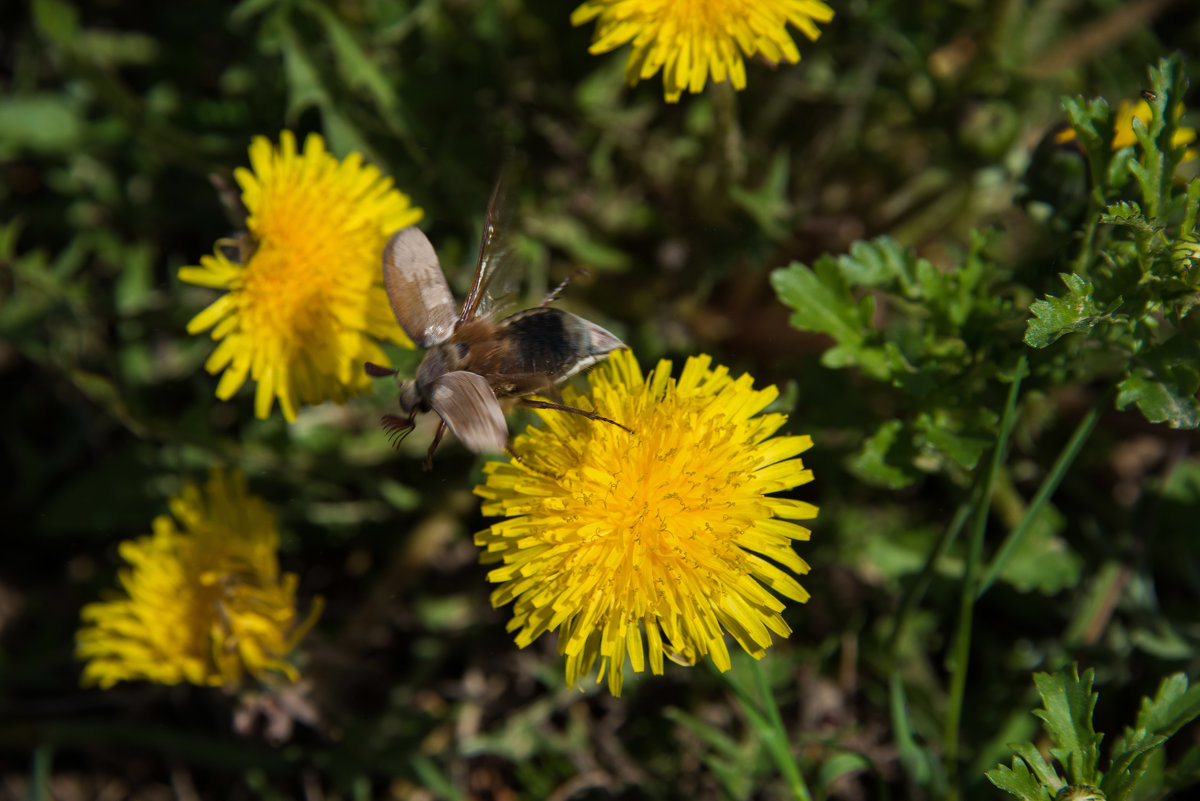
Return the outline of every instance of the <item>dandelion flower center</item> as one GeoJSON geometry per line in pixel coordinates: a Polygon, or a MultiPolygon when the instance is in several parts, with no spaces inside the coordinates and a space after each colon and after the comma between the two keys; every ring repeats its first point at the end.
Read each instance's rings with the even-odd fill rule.
{"type": "Polygon", "coordinates": [[[221,250],[180,271],[180,280],[229,291],[188,323],[189,334],[212,328],[212,338],[221,342],[205,365],[209,373],[223,372],[216,396],[227,400],[249,377],[256,382],[255,413],[265,418],[277,398],[287,420],[295,419],[300,404],[340,401],[371,386],[361,367],[363,361],[388,362],[377,341],[386,340],[410,344],[391,314],[382,283],[379,253],[390,234],[419,220],[422,214],[375,169],[355,154],[340,162],[325,151],[321,137],[309,135],[300,154],[290,132],[283,132],[278,150],[261,137],[250,146],[251,170],[240,169],[235,172],[249,216],[246,223],[254,248],[241,264],[231,260],[221,250]]]}
{"type": "Polygon", "coordinates": [[[834,11],[818,0],[587,0],[574,11],[570,19],[574,26],[598,19],[591,54],[605,53],[631,42],[633,48],[626,66],[626,78],[631,85],[663,69],[664,93],[668,102],[676,102],[684,91],[701,92],[710,74],[715,82],[730,80],[737,90],[747,85],[743,56],[759,55],[773,63],[796,63],[801,56],[786,26],[790,23],[812,41],[821,34],[815,23],[831,21],[834,11]]]}
{"type": "Polygon", "coordinates": [[[722,671],[730,665],[723,634],[727,631],[747,652],[760,657],[776,636],[785,637],[791,632],[780,615],[785,605],[773,593],[802,602],[808,595],[790,573],[807,573],[807,566],[792,549],[791,541],[808,539],[808,530],[788,521],[813,517],[817,510],[809,504],[769,495],[810,481],[811,474],[796,456],[812,445],[808,437],[774,437],[787,418],[779,414],[758,414],[776,396],[774,389],[755,390],[748,375],[733,380],[724,368],[711,369],[708,357],[690,359],[678,380],[670,378],[670,364],[664,361],[644,379],[632,355],[622,350],[591,375],[591,399],[567,390],[566,403],[595,411],[634,429],[634,434],[608,424],[553,410],[540,413],[545,425],[517,438],[514,447],[522,462],[487,464],[487,482],[475,490],[485,499],[484,514],[510,516],[477,535],[477,544],[486,548],[485,561],[503,561],[488,577],[501,585],[493,594],[494,605],[515,601],[511,628],[522,648],[547,631],[560,629],[559,649],[567,658],[567,681],[572,684],[601,660],[600,681],[607,671],[610,690],[619,695],[626,654],[635,671],[644,671],[647,644],[652,672],[662,673],[664,656],[687,665],[708,654],[722,671]]]}
{"type": "Polygon", "coordinates": [[[288,657],[321,612],[318,598],[306,620],[300,621],[295,610],[296,575],[280,574],[277,558],[279,539],[272,513],[260,499],[246,493],[244,477],[215,471],[203,490],[192,484],[170,502],[171,516],[161,516],[153,522],[153,535],[121,543],[120,554],[129,566],[119,574],[122,591],[82,609],[83,625],[77,636],[77,656],[86,661],[82,682],[108,688],[119,681],[144,680],[160,683],[236,686],[246,673],[264,680],[294,681],[299,677],[288,657]]]}

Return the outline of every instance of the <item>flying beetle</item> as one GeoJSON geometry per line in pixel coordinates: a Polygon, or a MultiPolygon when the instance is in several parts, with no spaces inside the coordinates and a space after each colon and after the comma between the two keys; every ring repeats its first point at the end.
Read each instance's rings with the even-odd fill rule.
{"type": "Polygon", "coordinates": [[[508,451],[508,430],[501,403],[513,402],[531,408],[560,410],[632,430],[596,413],[529,396],[548,392],[625,344],[606,329],[578,316],[549,306],[570,280],[569,278],[546,296],[540,305],[497,320],[489,315],[494,280],[503,255],[499,217],[503,191],[499,181],[489,203],[475,273],[463,306],[458,310],[432,244],[419,229],[410,226],[393,235],[383,250],[383,274],[386,292],[395,318],[415,344],[428,351],[412,379],[399,380],[398,371],[367,362],[364,369],[372,377],[397,376],[401,415],[384,415],[382,425],[398,442],[414,429],[417,414],[434,411],[441,419],[425,459],[425,470],[432,469],[432,457],[448,427],[468,449],[476,453],[508,451]]]}

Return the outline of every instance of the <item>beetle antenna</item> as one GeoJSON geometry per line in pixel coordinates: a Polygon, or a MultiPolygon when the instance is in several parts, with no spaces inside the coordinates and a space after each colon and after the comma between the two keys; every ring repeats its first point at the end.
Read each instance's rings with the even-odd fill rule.
{"type": "Polygon", "coordinates": [[[561,282],[556,288],[546,295],[540,305],[543,307],[548,305],[556,299],[572,280],[578,277],[583,276],[590,275],[590,272],[585,268],[581,267],[576,269],[561,282]]]}
{"type": "Polygon", "coordinates": [[[371,362],[364,362],[364,369],[367,375],[375,378],[393,376],[399,374],[396,369],[375,364],[371,362]]]}
{"type": "Polygon", "coordinates": [[[402,418],[395,415],[388,414],[381,417],[381,424],[388,436],[389,441],[397,450],[405,438],[415,427],[414,417],[411,415],[407,418],[402,418]]]}

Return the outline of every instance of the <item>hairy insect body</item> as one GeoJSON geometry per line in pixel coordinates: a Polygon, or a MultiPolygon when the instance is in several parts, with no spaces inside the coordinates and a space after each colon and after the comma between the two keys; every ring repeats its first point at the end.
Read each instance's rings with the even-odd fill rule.
{"type": "Polygon", "coordinates": [[[452,338],[452,344],[467,345],[459,368],[485,375],[498,398],[528,395],[549,389],[599,361],[611,351],[624,346],[617,338],[604,329],[577,316],[555,308],[540,307],[516,313],[499,322],[491,336],[472,342],[465,336],[452,338]]]}
{"type": "Polygon", "coordinates": [[[428,400],[438,379],[450,372],[465,371],[479,375],[486,379],[497,399],[522,397],[551,390],[560,383],[604,358],[610,351],[624,346],[620,340],[601,327],[570,313],[554,308],[540,307],[519,312],[497,322],[478,320],[465,324],[446,342],[433,346],[419,365],[415,379],[401,382],[400,406],[405,413],[432,411],[428,400]]]}
{"type": "MultiPolygon", "coordinates": [[[[428,351],[413,379],[400,381],[399,405],[405,417],[385,415],[384,428],[401,438],[414,428],[416,414],[434,411],[441,419],[425,463],[429,469],[433,453],[448,427],[468,449],[476,452],[501,451],[507,448],[507,427],[500,401],[509,398],[531,408],[556,409],[629,429],[599,414],[528,396],[546,393],[625,344],[607,330],[578,316],[548,306],[562,287],[547,296],[541,305],[496,321],[483,314],[484,299],[490,297],[496,233],[494,194],[472,286],[462,307],[458,312],[431,243],[417,228],[407,228],[394,235],[383,251],[384,284],[397,321],[414,342],[428,351]]],[[[372,376],[397,375],[395,370],[368,363],[365,370],[372,376]]]]}

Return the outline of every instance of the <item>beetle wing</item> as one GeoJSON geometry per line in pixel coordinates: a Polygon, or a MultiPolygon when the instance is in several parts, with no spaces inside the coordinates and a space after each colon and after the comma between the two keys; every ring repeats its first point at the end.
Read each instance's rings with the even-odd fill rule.
{"type": "Polygon", "coordinates": [[[470,450],[477,453],[505,451],[508,437],[506,422],[496,396],[485,378],[475,373],[464,371],[454,371],[442,375],[433,384],[429,394],[429,405],[445,422],[462,443],[470,450]]]}
{"type": "Polygon", "coordinates": [[[509,169],[505,169],[498,178],[487,208],[475,273],[456,323],[456,328],[480,316],[490,313],[497,302],[503,303],[512,289],[515,279],[511,264],[510,210],[508,204],[509,169]]]}
{"type": "Polygon", "coordinates": [[[398,322],[415,344],[423,349],[448,339],[455,325],[456,311],[454,300],[431,243],[420,229],[410,226],[394,234],[385,247],[383,255],[383,277],[390,305],[398,322]]]}

